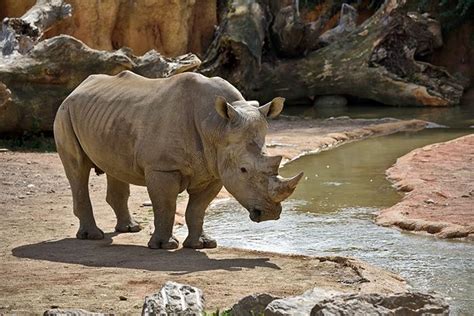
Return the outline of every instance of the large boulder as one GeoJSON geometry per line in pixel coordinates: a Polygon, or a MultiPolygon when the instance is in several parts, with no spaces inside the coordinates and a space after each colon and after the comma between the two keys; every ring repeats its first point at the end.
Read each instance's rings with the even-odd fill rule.
{"type": "Polygon", "coordinates": [[[234,304],[230,312],[234,316],[245,316],[262,315],[264,311],[268,304],[275,300],[280,298],[270,294],[262,293],[260,294],[255,294],[247,296],[241,299],[238,303],[234,304]]]}
{"type": "Polygon", "coordinates": [[[370,294],[352,294],[336,296],[318,303],[312,308],[310,315],[314,316],[329,315],[413,315],[449,315],[449,305],[441,298],[432,297],[432,295],[420,293],[402,293],[387,295],[372,293],[370,294]]]}
{"type": "Polygon", "coordinates": [[[196,69],[200,64],[199,58],[192,54],[188,54],[174,58],[166,58],[152,50],[141,56],[135,56],[131,50],[126,48],[111,52],[92,49],[77,39],[66,35],[61,35],[41,42],[35,45],[32,50],[23,55],[12,55],[4,58],[0,63],[0,133],[32,131],[51,131],[56,111],[64,99],[85,79],[92,74],[105,74],[114,75],[124,70],[129,70],[149,78],[159,78],[168,77],[174,74],[196,69]]]}
{"type": "Polygon", "coordinates": [[[142,315],[200,315],[204,314],[204,298],[201,290],[195,287],[170,281],[167,281],[158,293],[145,297],[145,300],[142,311],[142,315]]]}
{"type": "Polygon", "coordinates": [[[315,288],[306,292],[302,295],[298,296],[274,300],[268,304],[264,311],[264,316],[303,315],[401,315],[449,315],[449,306],[444,299],[427,294],[412,292],[389,294],[369,293],[371,294],[354,293],[348,294],[319,288],[315,288]]]}
{"type": "Polygon", "coordinates": [[[274,300],[269,304],[264,311],[264,316],[303,315],[309,315],[312,309],[315,305],[315,303],[325,300],[342,293],[340,292],[318,288],[317,287],[303,293],[302,295],[285,298],[274,300]]]}

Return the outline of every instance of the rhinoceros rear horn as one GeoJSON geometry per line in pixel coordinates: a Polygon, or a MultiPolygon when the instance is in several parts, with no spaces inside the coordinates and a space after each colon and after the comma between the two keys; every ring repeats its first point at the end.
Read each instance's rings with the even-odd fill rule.
{"type": "Polygon", "coordinates": [[[273,201],[278,203],[284,200],[290,196],[294,191],[299,181],[300,181],[304,174],[303,171],[297,175],[293,177],[288,179],[277,176],[272,178],[269,185],[270,195],[273,201]]]}
{"type": "Polygon", "coordinates": [[[217,96],[216,99],[215,104],[215,108],[218,114],[223,118],[227,120],[233,120],[237,119],[239,115],[237,111],[232,105],[227,102],[225,98],[221,96],[217,96]]]}
{"type": "Polygon", "coordinates": [[[280,164],[283,157],[281,156],[268,156],[270,157],[265,157],[265,161],[267,172],[269,172],[272,174],[277,175],[280,164]]]}

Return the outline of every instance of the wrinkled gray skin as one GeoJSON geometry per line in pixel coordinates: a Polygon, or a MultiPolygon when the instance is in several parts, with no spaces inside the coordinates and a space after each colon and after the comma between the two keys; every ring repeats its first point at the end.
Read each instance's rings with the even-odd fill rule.
{"type": "Polygon", "coordinates": [[[140,230],[139,224],[132,219],[128,210],[129,184],[146,186],[153,205],[155,230],[148,244],[150,248],[174,249],[178,247],[178,240],[172,235],[177,195],[186,189],[190,195],[185,215],[189,233],[184,243],[185,248],[216,248],[216,242],[205,234],[202,229],[205,210],[221,189],[223,185],[249,212],[252,221],[277,220],[281,212],[281,201],[292,193],[302,174],[290,179],[283,179],[277,175],[281,157],[269,157],[264,155],[264,144],[267,127],[266,117],[274,117],[281,112],[284,99],[278,98],[260,108],[257,101],[245,101],[239,91],[222,78],[207,78],[199,74],[187,73],[176,75],[166,79],[148,79],[126,71],[115,76],[101,75],[92,75],[72,92],[59,108],[54,125],[56,145],[72,190],[74,214],[81,220],[77,237],[81,239],[103,239],[103,232],[96,226],[88,190],[88,181],[91,168],[105,172],[107,176],[107,201],[115,212],[117,219],[116,230],[120,232],[135,232],[140,230]]]}

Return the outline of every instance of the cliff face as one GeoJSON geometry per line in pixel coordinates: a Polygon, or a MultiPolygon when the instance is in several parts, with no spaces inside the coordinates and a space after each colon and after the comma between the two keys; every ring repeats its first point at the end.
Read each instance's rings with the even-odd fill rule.
{"type": "MultiPolygon", "coordinates": [[[[135,54],[140,55],[153,48],[166,56],[175,56],[190,52],[198,54],[203,54],[211,41],[214,33],[214,27],[217,23],[216,0],[103,0],[99,1],[85,0],[68,0],[73,7],[73,17],[59,23],[46,33],[48,38],[60,34],[66,34],[74,36],[93,48],[104,50],[118,49],[124,46],[132,48],[135,54]]],[[[33,0],[1,0],[0,5],[0,18],[21,16],[37,1],[33,0]]]]}
{"type": "Polygon", "coordinates": [[[463,96],[462,104],[470,104],[474,102],[474,36],[474,23],[471,21],[467,21],[457,28],[444,36],[444,43],[443,47],[435,52],[432,57],[432,63],[446,67],[449,72],[453,74],[460,74],[465,78],[470,80],[470,87],[465,92],[463,96]]]}

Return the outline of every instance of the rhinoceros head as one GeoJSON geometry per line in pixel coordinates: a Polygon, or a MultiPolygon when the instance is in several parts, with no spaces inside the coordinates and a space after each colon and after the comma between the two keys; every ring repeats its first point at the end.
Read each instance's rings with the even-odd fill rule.
{"type": "Polygon", "coordinates": [[[217,161],[219,174],[225,187],[249,212],[250,219],[256,222],[278,219],[282,210],[281,202],[292,194],[303,173],[289,179],[282,178],[278,174],[278,170],[282,156],[266,156],[265,151],[265,137],[268,128],[267,117],[274,118],[282,111],[284,99],[279,97],[260,107],[257,101],[237,101],[230,104],[222,97],[217,97],[215,107],[218,113],[225,121],[225,125],[219,138],[217,149],[217,161]]]}

